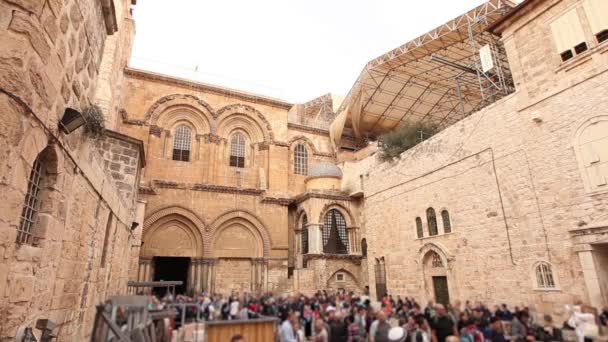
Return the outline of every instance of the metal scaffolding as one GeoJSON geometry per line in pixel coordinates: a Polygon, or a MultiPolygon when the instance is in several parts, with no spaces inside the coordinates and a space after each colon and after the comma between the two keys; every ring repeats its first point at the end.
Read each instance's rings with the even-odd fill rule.
{"type": "Polygon", "coordinates": [[[359,139],[374,138],[379,134],[394,129],[403,122],[431,121],[442,128],[452,124],[514,91],[512,78],[504,48],[498,37],[485,29],[504,16],[515,5],[509,0],[491,0],[427,33],[371,61],[366,65],[337,112],[338,116],[330,128],[337,133],[351,130],[359,139]],[[481,48],[490,53],[492,69],[484,71],[480,55],[481,48]]]}

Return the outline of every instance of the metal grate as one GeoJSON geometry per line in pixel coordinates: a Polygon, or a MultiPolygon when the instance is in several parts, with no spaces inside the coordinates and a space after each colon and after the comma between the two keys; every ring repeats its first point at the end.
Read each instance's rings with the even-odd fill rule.
{"type": "Polygon", "coordinates": [[[302,242],[302,254],[307,254],[309,250],[308,238],[307,217],[305,214],[302,219],[301,244],[302,242]]]}
{"type": "Polygon", "coordinates": [[[541,262],[541,263],[537,265],[536,270],[537,284],[539,288],[555,288],[555,283],[552,271],[551,265],[545,262],[541,262]]]}
{"type": "Polygon", "coordinates": [[[231,140],[230,155],[230,166],[232,167],[245,168],[245,139],[241,133],[237,133],[232,136],[231,140]]]}
{"type": "Polygon", "coordinates": [[[43,166],[40,160],[40,155],[34,162],[28,181],[28,189],[22,211],[20,224],[17,230],[17,243],[28,244],[32,244],[33,240],[32,229],[37,220],[38,212],[40,208],[41,201],[40,197],[43,166]]]}
{"type": "Polygon", "coordinates": [[[176,128],[175,133],[173,148],[173,160],[182,161],[189,161],[190,151],[191,150],[192,132],[190,128],[184,125],[181,125],[176,128]]]}
{"type": "Polygon", "coordinates": [[[444,233],[450,233],[451,231],[451,225],[449,213],[446,209],[441,212],[444,230],[444,233]]]}
{"type": "Polygon", "coordinates": [[[438,234],[437,222],[435,210],[432,208],[428,208],[426,213],[427,215],[427,221],[429,233],[430,236],[434,236],[438,234]]]}
{"type": "Polygon", "coordinates": [[[299,144],[295,146],[294,155],[294,174],[307,175],[308,168],[307,151],[303,144],[299,144]]]}
{"type": "MultiPolygon", "coordinates": [[[[333,253],[346,254],[348,250],[348,237],[346,227],[346,223],[344,218],[342,214],[336,209],[331,209],[325,216],[325,220],[323,230],[323,243],[327,253],[333,253]],[[330,244],[330,240],[332,228],[332,222],[335,218],[335,222],[338,234],[339,239],[341,240],[341,244],[345,247],[345,250],[331,250],[331,248],[327,249],[330,244]]],[[[340,241],[336,245],[340,246],[340,241]]]]}

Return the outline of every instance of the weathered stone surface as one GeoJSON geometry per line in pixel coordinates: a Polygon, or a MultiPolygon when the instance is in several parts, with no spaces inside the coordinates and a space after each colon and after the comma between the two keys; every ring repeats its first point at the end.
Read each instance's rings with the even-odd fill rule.
{"type": "Polygon", "coordinates": [[[38,15],[40,14],[45,3],[45,0],[4,0],[6,1],[22,8],[31,13],[38,15]]]}
{"type": "Polygon", "coordinates": [[[38,22],[29,15],[15,11],[9,28],[16,32],[22,33],[27,35],[33,48],[38,54],[42,60],[44,62],[48,61],[51,52],[51,48],[44,35],[39,22],[38,22]]]}

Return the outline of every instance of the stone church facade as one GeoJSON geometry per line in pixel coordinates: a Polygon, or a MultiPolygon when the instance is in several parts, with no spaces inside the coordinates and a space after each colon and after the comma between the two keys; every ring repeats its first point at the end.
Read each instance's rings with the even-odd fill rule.
{"type": "Polygon", "coordinates": [[[162,262],[172,265],[182,260],[181,278],[186,284],[184,291],[229,293],[233,291],[258,293],[267,291],[285,293],[294,292],[294,277],[302,278],[302,288],[310,292],[327,287],[328,282],[337,271],[342,277],[340,288],[362,291],[359,243],[359,203],[340,191],[341,170],[335,166],[336,156],[331,147],[327,130],[303,124],[307,116],[332,115],[332,97],[325,96],[303,105],[296,105],[258,95],[177,79],[140,70],[127,69],[124,87],[125,96],[119,124],[123,133],[141,140],[147,148],[147,165],[140,183],[140,199],[146,203],[138,275],[140,281],[162,280],[172,276],[162,262]],[[331,256],[324,255],[322,244],[327,242],[331,222],[324,218],[337,214],[341,232],[338,240],[348,247],[331,256]],[[310,252],[301,257],[301,230],[309,232],[306,237],[310,252]]]}
{"type": "MultiPolygon", "coordinates": [[[[502,39],[513,78],[514,92],[458,121],[444,126],[438,134],[403,153],[397,162],[379,162],[376,145],[355,134],[356,125],[334,130],[336,123],[345,122],[340,100],[328,95],[300,104],[127,67],[135,28],[130,9],[136,1],[0,0],[0,189],[4,195],[0,211],[0,341],[8,341],[43,317],[58,323],[60,340],[84,340],[89,334],[96,305],[109,296],[126,293],[127,281],[183,280],[182,292],[313,293],[318,290],[368,292],[374,297],[387,293],[443,302],[461,300],[533,305],[537,312],[563,315],[563,305],[581,300],[598,307],[608,304],[608,106],[605,100],[608,67],[607,22],[593,13],[606,9],[603,0],[526,0],[487,29],[502,39]],[[71,132],[58,124],[71,112],[87,113],[93,105],[100,106],[107,131],[97,136],[83,127],[71,132]],[[579,39],[586,44],[569,47],[571,39],[579,39]]],[[[356,115],[366,116],[364,107],[356,115]]]]}

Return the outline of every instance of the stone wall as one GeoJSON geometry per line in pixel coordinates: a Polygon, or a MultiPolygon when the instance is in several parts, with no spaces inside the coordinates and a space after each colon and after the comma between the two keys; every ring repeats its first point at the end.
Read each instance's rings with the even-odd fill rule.
{"type": "Polygon", "coordinates": [[[109,295],[126,291],[131,245],[135,243],[130,227],[134,214],[132,205],[119,197],[110,175],[106,174],[91,137],[81,128],[67,136],[56,128],[67,106],[80,111],[95,103],[95,92],[104,42],[116,19],[111,11],[104,12],[100,1],[0,0],[0,109],[2,113],[0,132],[0,192],[4,195],[0,211],[0,308],[0,341],[12,341],[20,329],[34,325],[37,319],[50,319],[58,324],[59,341],[87,340],[96,305],[109,295]],[[25,243],[17,243],[17,229],[21,224],[22,210],[28,189],[28,177],[38,155],[43,165],[39,211],[31,231],[34,235],[25,243]]]}
{"type": "MultiPolygon", "coordinates": [[[[541,312],[563,315],[563,305],[579,299],[589,301],[590,296],[570,231],[598,220],[608,211],[608,196],[605,191],[592,194],[586,193],[573,141],[577,131],[586,120],[607,113],[608,107],[602,99],[606,89],[606,55],[593,56],[596,69],[591,69],[586,65],[571,70],[570,82],[585,75],[588,80],[568,85],[568,79],[556,82],[556,87],[532,98],[522,90],[527,82],[514,94],[445,129],[440,133],[403,154],[400,160],[393,164],[377,162],[373,156],[363,163],[367,166],[354,172],[364,175],[365,202],[364,223],[370,256],[367,267],[372,271],[374,258],[384,256],[386,260],[389,293],[413,296],[424,302],[432,296],[432,284],[423,278],[426,271],[421,261],[428,251],[435,251],[441,255],[446,268],[451,299],[483,301],[487,303],[533,304],[541,312]],[[535,281],[534,265],[542,261],[551,263],[558,287],[550,290],[539,289],[535,281]],[[431,207],[435,209],[439,226],[438,236],[429,236],[426,212],[431,207]],[[444,209],[450,213],[451,233],[444,233],[440,213],[444,209]],[[418,239],[415,219],[422,218],[424,237],[418,239]],[[539,114],[542,120],[533,120],[539,114]]],[[[508,56],[518,64],[517,56],[530,57],[526,49],[514,50],[520,41],[529,40],[525,29],[521,29],[507,46],[508,56]]],[[[368,272],[370,286],[374,294],[375,282],[373,272],[368,272]]],[[[534,21],[531,25],[545,25],[547,17],[541,16],[538,22],[534,21]]]]}
{"type": "Polygon", "coordinates": [[[121,197],[129,206],[134,207],[137,197],[140,173],[139,170],[145,166],[145,161],[144,150],[142,142],[140,141],[110,130],[106,130],[106,134],[101,138],[95,141],[95,147],[99,154],[103,162],[104,170],[111,175],[114,185],[118,190],[121,197]]]}

